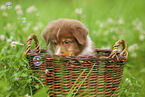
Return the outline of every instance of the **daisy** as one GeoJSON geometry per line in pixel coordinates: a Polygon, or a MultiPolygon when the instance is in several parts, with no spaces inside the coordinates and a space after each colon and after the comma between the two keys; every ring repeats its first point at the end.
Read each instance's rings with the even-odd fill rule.
{"type": "Polygon", "coordinates": [[[77,14],[82,14],[83,9],[81,8],[76,8],[75,11],[77,14]]]}
{"type": "Polygon", "coordinates": [[[128,50],[131,52],[135,50],[138,49],[138,44],[134,44],[130,46],[129,45],[128,50]]]}
{"type": "Polygon", "coordinates": [[[34,27],[33,28],[34,31],[38,31],[39,28],[36,26],[34,27]]]}
{"type": "Polygon", "coordinates": [[[1,41],[4,41],[5,37],[4,35],[1,35],[0,38],[1,41]]]}
{"type": "Polygon", "coordinates": [[[22,15],[24,13],[20,10],[18,10],[17,13],[17,15],[22,15]]]}
{"type": "Polygon", "coordinates": [[[30,6],[32,7],[27,8],[26,13],[30,13],[36,11],[37,10],[35,6],[30,6]]]}
{"type": "Polygon", "coordinates": [[[107,22],[111,24],[114,23],[114,20],[111,18],[110,18],[106,21],[109,21],[107,22]]]}
{"type": "Polygon", "coordinates": [[[140,41],[143,41],[144,39],[144,35],[141,34],[139,37],[140,41]]]}
{"type": "Polygon", "coordinates": [[[15,7],[15,11],[16,9],[17,11],[21,9],[21,6],[20,5],[16,5],[15,7]]]}
{"type": "Polygon", "coordinates": [[[1,10],[6,10],[6,6],[5,5],[1,5],[1,10]]]}
{"type": "Polygon", "coordinates": [[[8,15],[8,13],[4,12],[3,15],[5,17],[9,16],[8,15]]]}

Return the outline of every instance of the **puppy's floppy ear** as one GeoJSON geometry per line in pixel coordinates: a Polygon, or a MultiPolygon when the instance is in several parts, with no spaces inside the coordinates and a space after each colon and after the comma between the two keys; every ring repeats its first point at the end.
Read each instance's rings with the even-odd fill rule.
{"type": "Polygon", "coordinates": [[[42,31],[41,35],[43,38],[45,42],[46,47],[49,43],[49,37],[50,39],[49,35],[50,31],[49,32],[48,26],[42,31]]]}
{"type": "Polygon", "coordinates": [[[88,32],[88,29],[84,27],[76,27],[72,29],[71,34],[75,37],[79,44],[84,45],[85,45],[86,40],[88,32]]]}

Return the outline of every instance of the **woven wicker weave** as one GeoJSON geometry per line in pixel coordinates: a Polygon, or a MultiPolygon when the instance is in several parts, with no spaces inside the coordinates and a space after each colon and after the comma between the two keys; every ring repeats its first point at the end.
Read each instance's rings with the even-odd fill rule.
{"type": "MultiPolygon", "coordinates": [[[[48,54],[46,49],[41,49],[36,34],[32,34],[28,37],[27,41],[27,45],[25,55],[28,60],[29,63],[31,68],[34,73],[38,73],[39,74],[39,78],[42,82],[45,85],[49,86],[50,94],[50,96],[55,97],[65,97],[71,89],[73,87],[77,88],[71,93],[76,95],[74,96],[89,97],[94,97],[111,96],[115,96],[119,95],[120,88],[119,86],[122,79],[123,71],[124,64],[127,58],[128,54],[126,50],[126,43],[125,41],[121,39],[118,41],[116,43],[113,47],[113,50],[97,49],[95,51],[96,56],[67,56],[63,55],[59,56],[53,55],[55,56],[51,56],[48,54]],[[36,47],[32,52],[31,47],[31,40],[33,40],[34,38],[36,47]],[[117,50],[120,45],[122,45],[122,52],[117,51],[117,50]],[[79,75],[82,74],[81,76],[79,75]]],[[[39,83],[38,81],[34,81],[34,85],[39,83]]]]}

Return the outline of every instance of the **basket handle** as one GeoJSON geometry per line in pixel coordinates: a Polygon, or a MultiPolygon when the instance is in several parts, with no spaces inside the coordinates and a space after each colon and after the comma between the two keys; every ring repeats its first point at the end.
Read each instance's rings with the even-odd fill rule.
{"type": "Polygon", "coordinates": [[[39,45],[39,40],[38,40],[36,35],[34,34],[30,34],[27,40],[27,44],[25,52],[25,56],[27,59],[27,53],[30,51],[32,51],[31,48],[31,43],[32,39],[34,39],[36,48],[33,50],[33,52],[39,52],[40,53],[41,52],[40,43],[39,45]]]}
{"type": "Polygon", "coordinates": [[[127,59],[128,55],[128,53],[126,49],[127,45],[125,41],[126,40],[121,39],[117,41],[113,47],[113,50],[110,55],[109,58],[112,58],[116,56],[117,58],[117,62],[119,59],[117,55],[117,49],[121,44],[122,46],[122,53],[121,51],[120,56],[125,55],[125,59],[127,59]]]}

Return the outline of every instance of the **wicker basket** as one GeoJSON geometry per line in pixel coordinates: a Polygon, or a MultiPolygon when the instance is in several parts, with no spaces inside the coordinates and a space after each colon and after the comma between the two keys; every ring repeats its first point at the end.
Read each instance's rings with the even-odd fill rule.
{"type": "MultiPolygon", "coordinates": [[[[54,97],[65,97],[69,92],[71,90],[73,91],[72,94],[73,95],[81,97],[94,97],[111,96],[115,96],[119,95],[120,88],[119,86],[121,82],[123,73],[123,67],[128,55],[128,53],[126,50],[126,43],[125,41],[121,39],[118,41],[116,43],[113,47],[113,50],[100,49],[96,49],[95,52],[96,56],[64,56],[66,55],[56,56],[57,55],[52,56],[48,55],[47,50],[45,49],[41,49],[36,34],[32,34],[28,37],[27,41],[27,45],[25,55],[26,59],[27,58],[30,65],[32,71],[39,74],[38,77],[42,82],[44,85],[49,86],[49,90],[50,96],[54,97]],[[32,52],[31,48],[31,40],[32,40],[34,39],[36,47],[32,52]],[[118,47],[121,46],[122,44],[122,51],[117,51],[118,47]]],[[[39,82],[34,80],[33,84],[39,84],[39,82]]]]}

